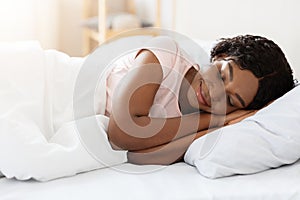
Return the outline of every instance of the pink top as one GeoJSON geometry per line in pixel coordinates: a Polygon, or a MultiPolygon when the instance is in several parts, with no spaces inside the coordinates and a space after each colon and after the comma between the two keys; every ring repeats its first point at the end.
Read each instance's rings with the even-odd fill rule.
{"type": "MultiPolygon", "coordinates": [[[[156,56],[160,63],[162,67],[163,75],[163,79],[159,88],[155,96],[154,101],[149,113],[149,117],[164,118],[168,118],[177,117],[182,115],[178,105],[178,100],[180,87],[184,76],[191,67],[194,67],[198,71],[200,66],[193,62],[183,50],[179,48],[177,43],[172,39],[166,36],[160,36],[152,39],[141,49],[148,49],[156,56]]],[[[111,111],[111,99],[113,95],[114,90],[117,86],[119,82],[122,78],[130,69],[133,65],[134,59],[138,51],[136,51],[122,57],[113,63],[113,68],[107,78],[107,98],[106,111],[109,115],[111,111]]]]}

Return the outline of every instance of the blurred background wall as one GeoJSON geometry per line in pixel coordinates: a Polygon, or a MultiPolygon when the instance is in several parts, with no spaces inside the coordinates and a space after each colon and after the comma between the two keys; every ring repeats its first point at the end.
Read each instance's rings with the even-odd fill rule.
{"type": "MultiPolygon", "coordinates": [[[[36,40],[39,40],[44,48],[54,48],[67,53],[73,56],[82,56],[82,41],[83,33],[81,25],[83,18],[83,4],[85,0],[0,0],[0,41],[36,40]]],[[[137,12],[141,19],[147,20],[151,21],[154,17],[154,1],[150,0],[136,0],[137,12]]],[[[173,0],[162,0],[162,5],[164,8],[164,12],[162,12],[162,25],[166,28],[170,29],[172,25],[172,9],[171,8],[173,0]]],[[[123,0],[115,0],[115,2],[121,1],[123,0]]]]}
{"type": "Polygon", "coordinates": [[[50,48],[57,47],[59,44],[59,19],[58,0],[44,0],[40,1],[36,0],[12,0],[6,1],[4,0],[0,0],[0,41],[6,41],[29,40],[36,39],[41,41],[45,47],[50,48]]]}
{"type": "MultiPolygon", "coordinates": [[[[172,29],[191,37],[206,40],[214,40],[218,38],[248,33],[253,34],[258,34],[272,39],[281,46],[296,72],[297,77],[300,77],[300,58],[298,55],[298,49],[300,45],[300,12],[298,11],[300,7],[300,1],[296,0],[251,0],[253,1],[239,0],[161,0],[161,24],[163,28],[172,29]],[[174,13],[173,5],[177,5],[174,13]]],[[[81,25],[82,19],[83,0],[0,0],[0,41],[35,40],[39,40],[45,49],[54,48],[67,53],[72,56],[82,56],[82,41],[83,33],[81,25]]],[[[135,0],[139,17],[143,19],[150,20],[154,18],[153,11],[153,0],[135,0]]]]}
{"type": "Polygon", "coordinates": [[[283,49],[292,67],[295,69],[297,77],[300,78],[300,57],[298,53],[300,45],[300,1],[296,0],[253,0],[249,1],[245,0],[228,0],[224,1],[220,0],[208,0],[204,1],[200,0],[184,0],[186,1],[176,0],[177,8],[175,18],[176,25],[175,30],[194,38],[200,38],[206,40],[214,40],[221,37],[226,37],[241,34],[255,34],[264,36],[273,40],[283,49]]]}

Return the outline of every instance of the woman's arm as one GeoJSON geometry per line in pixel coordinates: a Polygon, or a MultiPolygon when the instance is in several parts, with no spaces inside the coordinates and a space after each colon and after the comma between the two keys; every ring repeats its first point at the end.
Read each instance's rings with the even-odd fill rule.
{"type": "Polygon", "coordinates": [[[213,130],[204,130],[197,133],[186,136],[171,142],[167,144],[165,144],[147,149],[135,151],[129,151],[127,154],[128,161],[129,163],[138,164],[151,164],[168,165],[177,162],[182,161],[184,155],[186,151],[192,142],[196,139],[216,129],[211,129],[213,130]]]}
{"type": "MultiPolygon", "coordinates": [[[[178,161],[182,161],[184,155],[189,146],[193,141],[202,136],[221,127],[204,130],[197,133],[186,136],[172,142],[151,148],[135,151],[129,151],[127,154],[128,162],[136,164],[159,164],[166,165],[171,164],[178,161]]],[[[238,110],[227,115],[224,123],[227,125],[237,123],[246,118],[255,114],[258,110],[238,110]]]]}
{"type": "Polygon", "coordinates": [[[115,149],[134,150],[140,150],[165,144],[171,141],[194,133],[200,130],[206,129],[210,124],[211,115],[207,113],[200,114],[196,113],[173,118],[152,118],[148,117],[149,112],[154,100],[155,95],[159,87],[162,80],[162,69],[158,60],[153,53],[147,50],[144,50],[140,52],[135,61],[135,67],[120,81],[121,83],[119,87],[115,90],[112,103],[112,111],[108,128],[108,136],[110,141],[115,149]]]}

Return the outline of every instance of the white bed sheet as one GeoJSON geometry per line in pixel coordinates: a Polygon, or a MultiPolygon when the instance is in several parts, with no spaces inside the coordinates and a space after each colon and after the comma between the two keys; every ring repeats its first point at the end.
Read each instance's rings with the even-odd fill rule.
{"type": "MultiPolygon", "coordinates": [[[[208,179],[200,175],[195,168],[184,163],[178,163],[164,168],[155,172],[143,174],[131,174],[125,173],[108,168],[80,174],[72,177],[57,179],[49,182],[23,181],[24,182],[13,179],[0,178],[0,200],[7,200],[18,199],[27,200],[70,199],[74,200],[91,199],[191,199],[220,200],[218,199],[259,200],[257,199],[273,200],[300,199],[300,162],[297,163],[251,175],[245,175],[235,176],[217,179],[208,179]]],[[[128,168],[139,169],[148,166],[137,166],[129,164],[123,164],[121,168],[128,168]]]]}

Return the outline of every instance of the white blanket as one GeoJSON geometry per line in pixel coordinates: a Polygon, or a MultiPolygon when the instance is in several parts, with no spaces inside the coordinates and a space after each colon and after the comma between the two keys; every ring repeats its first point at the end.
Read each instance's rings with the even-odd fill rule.
{"type": "MultiPolygon", "coordinates": [[[[24,180],[32,178],[43,181],[76,174],[82,172],[123,163],[127,160],[125,151],[116,151],[112,150],[107,140],[106,131],[108,118],[100,113],[96,115],[92,113],[88,116],[74,121],[73,110],[73,94],[75,82],[80,69],[85,60],[84,58],[72,58],[63,53],[52,50],[48,50],[44,51],[37,42],[22,42],[13,44],[0,44],[0,170],[6,177],[11,178],[15,177],[20,180],[24,180]],[[97,120],[98,126],[96,143],[102,153],[100,156],[101,160],[93,155],[82,141],[77,128],[78,123],[86,124],[84,131],[88,132],[93,132],[92,127],[88,127],[89,121],[97,120]]],[[[105,83],[101,89],[104,95],[105,83]]],[[[103,95],[101,99],[107,99],[103,95]]]]}
{"type": "MultiPolygon", "coordinates": [[[[95,68],[90,70],[89,65],[97,64],[102,69],[124,52],[138,49],[153,36],[145,35],[128,37],[115,41],[109,45],[104,45],[94,53],[86,59],[82,58],[73,58],[63,53],[52,50],[42,50],[38,42],[0,43],[0,177],[2,172],[6,177],[22,180],[33,178],[41,181],[45,181],[61,177],[74,175],[81,172],[120,164],[127,161],[126,151],[113,151],[107,140],[106,130],[108,119],[104,114],[106,96],[105,87],[105,79],[97,83],[98,87],[93,90],[90,86],[96,82],[91,81],[95,68]],[[94,111],[84,106],[88,96],[94,92],[94,111]]],[[[193,59],[201,64],[208,63],[207,53],[187,38],[183,36],[179,36],[167,31],[160,34],[173,36],[185,51],[191,53],[193,59]]]]}

